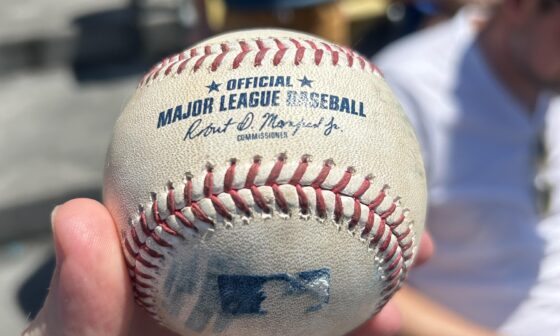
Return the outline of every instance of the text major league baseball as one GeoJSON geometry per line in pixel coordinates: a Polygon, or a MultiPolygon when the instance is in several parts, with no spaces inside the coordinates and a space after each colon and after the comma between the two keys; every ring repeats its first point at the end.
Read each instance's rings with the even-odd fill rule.
{"type": "Polygon", "coordinates": [[[208,96],[168,108],[162,111],[158,111],[156,124],[158,129],[180,121],[193,121],[188,128],[184,141],[199,136],[206,136],[218,133],[225,133],[230,129],[235,128],[238,132],[248,130],[252,125],[257,126],[258,131],[273,130],[280,132],[246,134],[237,136],[238,141],[288,137],[287,130],[294,136],[300,129],[322,128],[326,136],[339,128],[335,122],[336,112],[352,116],[365,118],[364,102],[349,98],[328,93],[313,91],[313,80],[304,75],[301,79],[290,76],[261,76],[253,77],[234,78],[222,83],[212,82],[205,86],[208,90],[208,96]],[[276,108],[281,106],[322,110],[328,112],[335,112],[329,115],[330,120],[323,117],[316,119],[287,120],[275,113],[276,108]],[[232,118],[222,125],[202,125],[201,118],[214,112],[223,113],[238,111],[250,112],[237,120],[232,118]],[[251,112],[251,108],[270,108],[257,117],[251,112]]]}

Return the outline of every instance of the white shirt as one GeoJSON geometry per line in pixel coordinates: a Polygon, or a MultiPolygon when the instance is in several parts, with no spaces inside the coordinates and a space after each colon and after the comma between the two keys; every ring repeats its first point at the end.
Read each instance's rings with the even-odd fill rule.
{"type": "Polygon", "coordinates": [[[545,183],[552,187],[548,216],[538,225],[537,232],[545,243],[544,257],[540,262],[539,272],[535,284],[528,294],[525,300],[517,307],[515,311],[502,326],[501,330],[508,335],[522,336],[527,335],[545,335],[549,336],[560,335],[560,130],[560,96],[552,101],[546,121],[545,143],[548,152],[546,166],[542,177],[545,183]]]}
{"type": "Polygon", "coordinates": [[[544,99],[535,113],[529,114],[494,76],[476,43],[476,32],[471,20],[479,15],[471,9],[465,9],[450,21],[407,37],[386,48],[375,60],[401,102],[416,129],[426,163],[430,202],[426,223],[436,243],[436,254],[429,263],[412,271],[410,282],[425,294],[471,320],[490,328],[499,328],[526,297],[537,276],[539,264],[544,252],[543,242],[535,230],[538,218],[533,185],[535,173],[536,145],[548,103],[544,99]]]}

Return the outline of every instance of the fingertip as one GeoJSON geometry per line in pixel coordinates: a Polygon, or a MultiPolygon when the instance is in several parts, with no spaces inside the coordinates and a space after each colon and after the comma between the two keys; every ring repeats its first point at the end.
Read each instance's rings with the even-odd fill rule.
{"type": "Polygon", "coordinates": [[[65,316],[76,324],[94,324],[104,329],[121,330],[115,334],[121,334],[130,320],[132,311],[132,295],[128,279],[128,274],[121,250],[119,237],[113,220],[106,208],[99,202],[89,199],[75,199],[58,206],[52,213],[53,236],[57,258],[57,270],[50,290],[54,296],[53,301],[59,311],[57,315],[65,316]]]}
{"type": "Polygon", "coordinates": [[[77,198],[68,201],[58,206],[53,209],[52,217],[53,221],[57,221],[72,218],[92,217],[97,221],[104,221],[112,222],[112,218],[104,205],[93,199],[81,198],[77,198]]]}
{"type": "Polygon", "coordinates": [[[402,317],[400,312],[394,304],[390,302],[375,316],[372,323],[376,323],[382,327],[379,330],[379,335],[394,335],[398,333],[401,329],[402,323],[402,317]]]}
{"type": "Polygon", "coordinates": [[[56,205],[51,212],[50,216],[51,228],[54,235],[55,226],[55,224],[54,226],[56,214],[60,206],[61,205],[56,205]]]}
{"type": "Polygon", "coordinates": [[[425,231],[424,230],[419,248],[417,257],[415,263],[415,265],[420,265],[424,263],[430,259],[433,255],[435,252],[435,245],[429,232],[425,231]]]}
{"type": "Polygon", "coordinates": [[[396,306],[390,302],[384,306],[383,309],[372,318],[364,323],[346,336],[364,336],[368,335],[375,336],[387,336],[396,335],[400,331],[402,324],[402,318],[400,313],[396,306]]]}
{"type": "Polygon", "coordinates": [[[63,258],[70,253],[74,254],[76,251],[90,249],[98,249],[101,245],[107,253],[115,253],[120,249],[114,223],[110,215],[104,206],[95,200],[87,199],[74,199],[56,207],[51,215],[52,219],[53,234],[57,250],[57,258],[63,258]]]}

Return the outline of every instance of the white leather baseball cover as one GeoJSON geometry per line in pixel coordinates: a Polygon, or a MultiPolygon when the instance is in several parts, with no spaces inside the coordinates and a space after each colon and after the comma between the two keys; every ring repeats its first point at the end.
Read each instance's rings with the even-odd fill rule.
{"type": "Polygon", "coordinates": [[[113,139],[108,152],[104,185],[104,200],[119,226],[136,302],[164,325],[182,335],[343,335],[375,314],[402,283],[415,256],[423,229],[426,203],[425,175],[418,145],[412,129],[377,68],[355,52],[308,35],[280,30],[251,30],[217,36],[160,62],[145,76],[116,123],[113,139]]]}

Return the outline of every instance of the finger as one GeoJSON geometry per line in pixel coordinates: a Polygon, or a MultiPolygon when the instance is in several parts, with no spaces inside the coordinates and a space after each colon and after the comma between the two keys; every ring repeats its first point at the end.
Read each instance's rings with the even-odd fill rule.
{"type": "Polygon", "coordinates": [[[177,334],[164,327],[158,323],[144,309],[139,306],[136,306],[131,325],[130,331],[130,335],[141,336],[179,336],[177,334]]]}
{"type": "Polygon", "coordinates": [[[423,234],[416,259],[415,260],[415,266],[421,265],[431,258],[434,253],[435,250],[435,246],[432,239],[430,234],[429,233],[425,231],[423,234]]]}
{"type": "Polygon", "coordinates": [[[38,316],[28,329],[26,335],[82,335],[86,336],[93,335],[115,336],[127,334],[132,310],[132,296],[116,229],[113,220],[105,207],[96,201],[85,199],[76,199],[58,207],[52,217],[53,232],[57,264],[45,305],[38,316]]]}
{"type": "Polygon", "coordinates": [[[367,321],[346,336],[388,336],[397,334],[401,327],[401,315],[397,308],[390,301],[382,310],[371,319],[367,321]]]}

